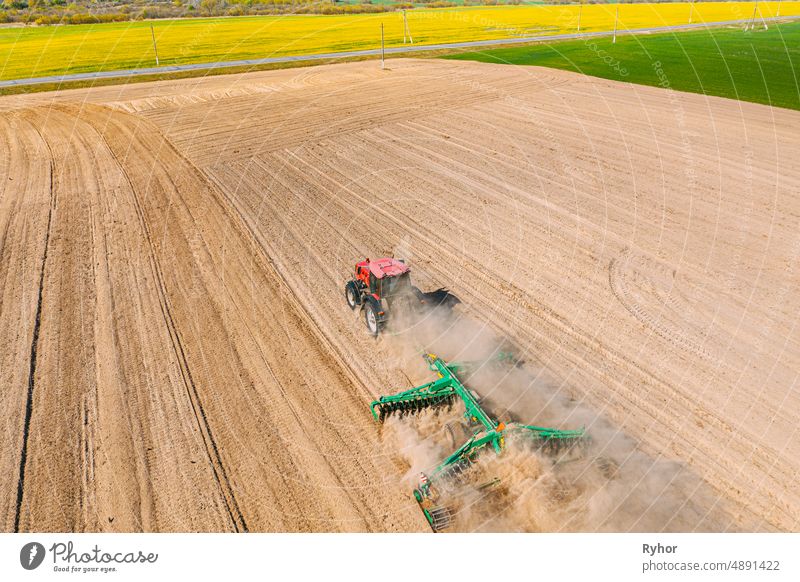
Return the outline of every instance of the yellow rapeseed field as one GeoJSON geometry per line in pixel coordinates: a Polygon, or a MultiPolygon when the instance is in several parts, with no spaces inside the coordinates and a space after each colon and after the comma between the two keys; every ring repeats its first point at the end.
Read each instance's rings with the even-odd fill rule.
{"type": "MultiPolygon", "coordinates": [[[[326,53],[379,47],[380,23],[385,25],[386,47],[400,46],[404,43],[401,12],[387,13],[337,16],[313,15],[164,20],[153,21],[161,65],[252,59],[285,55],[326,53]]],[[[574,32],[580,20],[581,31],[611,30],[613,26],[618,5],[620,30],[695,22],[711,22],[751,18],[755,5],[751,2],[709,2],[697,3],[594,5],[465,7],[408,11],[408,20],[415,44],[431,44],[574,32]]],[[[0,79],[14,79],[82,72],[152,67],[155,63],[149,21],[89,25],[0,28],[0,79]]],[[[765,17],[777,15],[779,2],[758,2],[758,12],[765,17]]],[[[780,15],[800,15],[800,2],[780,2],[780,15]]]]}

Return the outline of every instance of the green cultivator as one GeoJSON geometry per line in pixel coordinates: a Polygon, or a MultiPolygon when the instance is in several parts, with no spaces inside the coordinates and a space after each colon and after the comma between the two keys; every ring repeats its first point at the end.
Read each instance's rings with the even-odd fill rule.
{"type": "MultiPolygon", "coordinates": [[[[587,442],[584,430],[560,430],[514,423],[504,424],[493,419],[480,407],[477,394],[464,386],[456,375],[469,370],[471,364],[447,363],[432,354],[424,354],[431,370],[437,372],[438,379],[418,387],[390,396],[384,396],[371,403],[372,413],[376,420],[383,422],[386,417],[395,413],[415,413],[428,408],[451,407],[458,398],[465,406],[464,417],[472,430],[472,436],[427,475],[421,474],[419,486],[414,490],[414,494],[434,532],[446,529],[453,519],[450,508],[435,506],[440,494],[439,489],[451,489],[476,461],[481,452],[492,450],[497,454],[501,453],[506,443],[506,439],[523,438],[544,452],[551,454],[559,454],[587,442]]],[[[496,480],[485,485],[493,485],[496,480]]],[[[504,354],[503,361],[508,357],[504,354]]]]}

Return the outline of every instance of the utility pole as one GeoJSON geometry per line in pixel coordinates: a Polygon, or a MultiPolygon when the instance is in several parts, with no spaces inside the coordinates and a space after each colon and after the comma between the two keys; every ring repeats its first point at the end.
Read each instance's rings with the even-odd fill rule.
{"type": "Polygon", "coordinates": [[[618,22],[619,8],[619,4],[616,5],[616,10],[614,28],[613,35],[612,44],[616,44],[617,32],[618,22]]]}
{"type": "Polygon", "coordinates": [[[384,25],[385,24],[381,23],[381,67],[383,71],[385,68],[385,61],[384,38],[384,25]]]}
{"type": "Polygon", "coordinates": [[[413,36],[411,35],[407,20],[407,14],[405,9],[403,9],[402,14],[403,14],[404,28],[404,45],[406,42],[406,35],[412,45],[413,43],[413,36]]]}
{"type": "Polygon", "coordinates": [[[583,6],[583,1],[581,0],[580,4],[579,5],[579,11],[577,28],[577,32],[580,33],[581,29],[582,10],[583,6]]]}
{"type": "Polygon", "coordinates": [[[159,59],[158,55],[156,39],[154,33],[153,25],[151,24],[150,26],[155,55],[156,63],[157,66],[159,66],[159,59]]]}
{"type": "Polygon", "coordinates": [[[746,31],[750,29],[754,29],[754,23],[758,6],[758,0],[756,0],[755,4],[754,5],[754,10],[751,19],[750,23],[746,24],[745,31],[746,31]]]}
{"type": "Polygon", "coordinates": [[[768,30],[768,26],[766,21],[761,14],[759,10],[758,3],[759,0],[756,0],[755,2],[753,14],[750,23],[745,27],[745,31],[749,30],[747,29],[754,30],[755,28],[755,20],[757,13],[761,16],[761,20],[765,30],[768,30]]]}

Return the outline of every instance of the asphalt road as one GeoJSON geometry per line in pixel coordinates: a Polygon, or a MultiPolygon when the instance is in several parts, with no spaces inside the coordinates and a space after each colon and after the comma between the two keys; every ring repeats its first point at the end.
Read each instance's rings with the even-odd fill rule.
{"type": "MultiPolygon", "coordinates": [[[[0,88],[29,85],[127,77],[197,70],[212,70],[224,68],[305,61],[328,60],[366,56],[380,56],[381,48],[363,50],[305,55],[296,55],[207,63],[202,63],[83,73],[0,81],[0,88]]],[[[489,40],[386,48],[385,55],[448,49],[453,49],[552,41],[611,36],[613,31],[598,31],[593,32],[535,36],[489,40]]],[[[632,29],[616,31],[618,36],[699,29],[747,23],[752,19],[747,19],[632,29]]],[[[773,18],[766,18],[765,21],[793,20],[800,16],[782,16],[773,18]]]]}

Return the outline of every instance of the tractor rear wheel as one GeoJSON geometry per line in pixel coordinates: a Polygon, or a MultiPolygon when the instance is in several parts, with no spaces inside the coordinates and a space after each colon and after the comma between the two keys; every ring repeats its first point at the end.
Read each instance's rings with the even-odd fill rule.
{"type": "Polygon", "coordinates": [[[352,280],[346,284],[345,291],[345,295],[348,306],[352,309],[355,309],[360,303],[360,298],[355,284],[352,280]]]}
{"type": "Polygon", "coordinates": [[[365,304],[364,308],[365,318],[365,322],[370,335],[377,336],[379,331],[379,327],[377,309],[374,302],[370,301],[365,304]]]}

